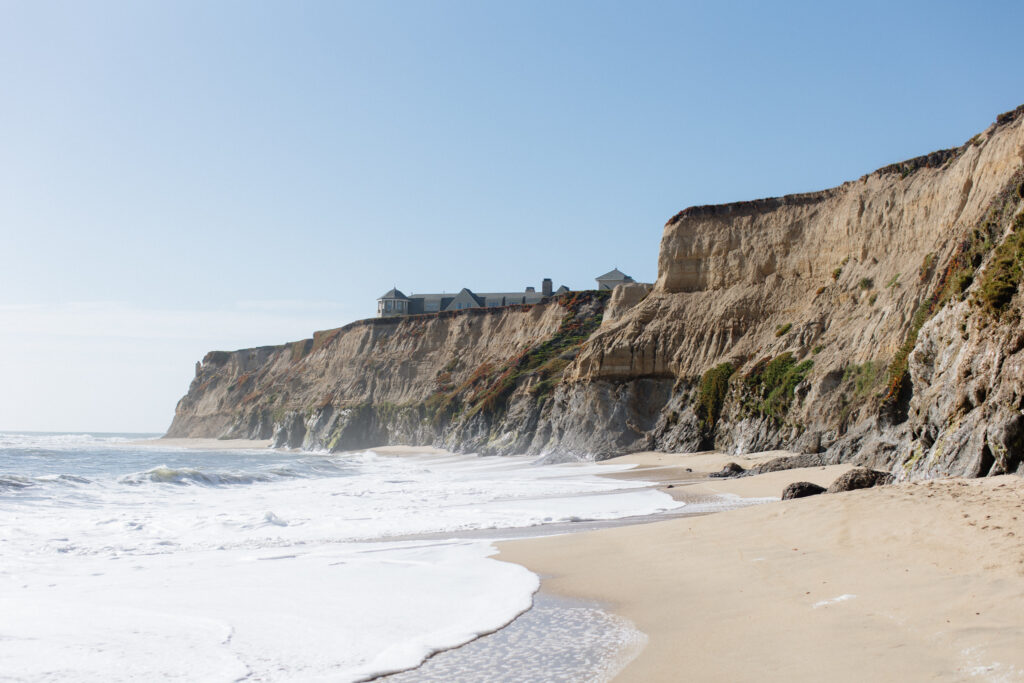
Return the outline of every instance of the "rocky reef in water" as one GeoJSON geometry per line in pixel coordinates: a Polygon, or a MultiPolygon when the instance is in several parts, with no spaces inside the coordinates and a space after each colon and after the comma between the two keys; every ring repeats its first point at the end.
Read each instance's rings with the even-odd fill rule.
{"type": "Polygon", "coordinates": [[[603,458],[638,450],[692,451],[713,448],[736,452],[783,448],[814,454],[819,462],[854,462],[890,472],[900,479],[950,475],[981,476],[1020,471],[1024,451],[1024,297],[1018,293],[1024,267],[1024,107],[1006,114],[962,146],[896,164],[823,192],[682,210],[664,226],[655,286],[622,285],[613,292],[580,292],[534,305],[360,321],[292,344],[207,354],[179,406],[167,436],[271,438],[280,446],[343,450],[389,444],[431,445],[484,454],[536,453],[552,459],[603,458]]]}

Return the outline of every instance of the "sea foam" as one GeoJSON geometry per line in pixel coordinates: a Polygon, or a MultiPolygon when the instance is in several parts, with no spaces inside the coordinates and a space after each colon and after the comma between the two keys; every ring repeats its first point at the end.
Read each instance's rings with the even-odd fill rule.
{"type": "Polygon", "coordinates": [[[609,520],[675,508],[670,498],[639,483],[593,476],[608,469],[597,465],[532,466],[530,459],[451,456],[382,457],[372,452],[331,456],[260,451],[190,452],[97,439],[0,437],[0,479],[25,485],[0,489],[0,676],[16,679],[135,680],[355,680],[415,666],[429,655],[497,629],[528,608],[539,579],[523,567],[493,560],[489,541],[444,536],[470,530],[503,530],[579,520],[609,520]]]}

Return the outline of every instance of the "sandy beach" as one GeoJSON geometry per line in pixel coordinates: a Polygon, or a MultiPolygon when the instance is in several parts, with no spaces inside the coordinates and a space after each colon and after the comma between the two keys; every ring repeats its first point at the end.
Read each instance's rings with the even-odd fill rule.
{"type": "MultiPolygon", "coordinates": [[[[522,564],[543,576],[542,591],[601,602],[648,634],[649,644],[616,681],[681,681],[826,680],[842,681],[979,680],[1024,680],[1024,481],[1014,475],[987,479],[922,482],[772,503],[710,515],[500,544],[500,559],[522,564]]],[[[674,483],[670,492],[682,497],[724,493],[748,497],[776,496],[791,481],[830,482],[849,466],[793,470],[735,479],[686,484],[732,460],[745,467],[778,454],[763,454],[746,459],[718,454],[675,455],[645,453],[609,461],[637,463],[636,475],[674,483]]]]}
{"type": "Polygon", "coordinates": [[[691,454],[678,454],[654,452],[642,452],[601,461],[606,464],[630,464],[635,466],[632,470],[605,475],[614,478],[658,482],[657,488],[682,501],[702,500],[717,496],[737,496],[741,498],[778,498],[785,487],[794,481],[807,481],[826,487],[838,477],[853,468],[848,464],[788,470],[738,478],[708,478],[710,474],[718,472],[728,463],[736,463],[746,470],[779,457],[796,455],[789,451],[768,451],[743,455],[732,455],[709,451],[691,454]]]}

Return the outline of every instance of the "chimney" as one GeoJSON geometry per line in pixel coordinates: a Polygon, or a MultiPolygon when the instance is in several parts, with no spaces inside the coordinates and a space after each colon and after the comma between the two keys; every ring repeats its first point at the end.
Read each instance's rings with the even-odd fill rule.
{"type": "Polygon", "coordinates": [[[553,281],[549,278],[545,278],[542,282],[542,292],[543,296],[548,297],[552,295],[553,291],[553,281]]]}

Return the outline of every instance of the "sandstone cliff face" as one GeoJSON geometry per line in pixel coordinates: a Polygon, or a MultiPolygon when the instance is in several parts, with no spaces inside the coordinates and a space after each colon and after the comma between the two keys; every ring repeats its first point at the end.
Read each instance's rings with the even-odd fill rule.
{"type": "Polygon", "coordinates": [[[1021,297],[1015,294],[1021,268],[1011,247],[1020,217],[1024,161],[1024,112],[1017,109],[960,148],[897,164],[824,192],[684,210],[665,225],[654,289],[635,284],[617,288],[608,302],[597,294],[537,306],[362,322],[291,345],[207,356],[168,433],[197,436],[270,436],[292,446],[339,448],[389,442],[432,443],[471,452],[540,452],[550,458],[603,457],[644,448],[691,450],[712,447],[741,451],[783,447],[822,453],[823,460],[857,460],[908,477],[954,474],[983,475],[1018,469],[1024,437],[1024,335],[1020,330],[1021,297]],[[1016,280],[993,295],[993,278],[1016,280]]]}
{"type": "Polygon", "coordinates": [[[589,293],[564,297],[544,304],[360,321],[342,328],[316,333],[313,338],[285,345],[206,354],[187,394],[179,403],[168,437],[274,438],[276,445],[314,449],[344,450],[394,442],[506,453],[529,448],[519,436],[533,419],[571,357],[600,322],[607,295],[589,293]]]}

